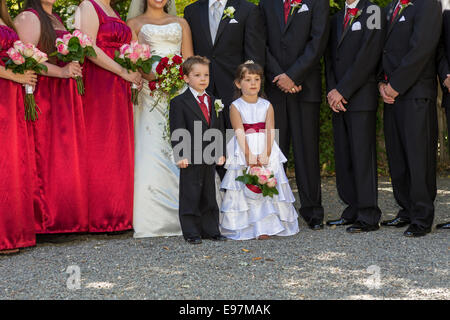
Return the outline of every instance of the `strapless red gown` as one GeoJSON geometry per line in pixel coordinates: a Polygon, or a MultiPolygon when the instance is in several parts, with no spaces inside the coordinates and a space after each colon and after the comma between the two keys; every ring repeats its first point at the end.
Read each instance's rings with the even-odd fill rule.
{"type": "MultiPolygon", "coordinates": [[[[86,132],[82,98],[78,93],[76,80],[42,76],[39,77],[35,92],[36,103],[41,111],[36,121],[31,123],[35,151],[37,188],[35,190],[34,200],[36,229],[37,233],[63,233],[88,232],[88,210],[86,166],[86,132]]],[[[62,37],[67,31],[55,30],[58,37],[62,37]]],[[[57,65],[64,66],[63,62],[57,65]]]]}
{"type": "MultiPolygon", "coordinates": [[[[88,61],[83,69],[85,82],[85,94],[83,98],[85,111],[88,147],[88,185],[89,207],[89,232],[105,232],[122,231],[132,229],[133,211],[134,165],[134,142],[133,109],[131,102],[131,94],[130,83],[118,76],[88,61]]],[[[110,17],[92,0],[100,22],[96,41],[96,45],[106,53],[109,57],[114,58],[114,54],[123,44],[131,42],[132,36],[131,30],[120,18],[110,17]]]]}
{"type": "MultiPolygon", "coordinates": [[[[25,120],[23,95],[25,91],[21,85],[12,81],[0,78],[0,144],[1,148],[0,155],[0,250],[8,250],[35,245],[35,234],[33,212],[32,188],[31,155],[27,127],[25,120]]],[[[13,46],[14,41],[19,40],[17,35],[10,27],[0,26],[0,65],[4,66],[2,58],[7,56],[6,51],[13,46]]]]}

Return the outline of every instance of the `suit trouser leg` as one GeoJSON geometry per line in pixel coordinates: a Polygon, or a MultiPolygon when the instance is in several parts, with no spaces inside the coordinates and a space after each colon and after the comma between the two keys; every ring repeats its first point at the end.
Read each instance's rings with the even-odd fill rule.
{"type": "Polygon", "coordinates": [[[446,111],[447,125],[448,135],[450,138],[450,107],[448,107],[444,110],[446,111]]]}
{"type": "Polygon", "coordinates": [[[355,220],[361,224],[373,226],[378,225],[381,215],[381,211],[378,206],[378,179],[376,149],[376,111],[361,111],[359,112],[346,112],[344,117],[348,130],[348,138],[350,142],[350,152],[355,190],[357,215],[355,220]]]}
{"type": "Polygon", "coordinates": [[[312,223],[323,222],[324,210],[321,203],[321,183],[319,157],[319,125],[320,103],[303,102],[299,102],[296,96],[287,96],[287,112],[294,153],[296,180],[301,203],[300,214],[308,224],[312,223]]]}
{"type": "MultiPolygon", "coordinates": [[[[431,227],[434,217],[434,202],[436,195],[436,160],[437,138],[437,114],[435,101],[430,99],[417,99],[403,100],[399,99],[393,106],[394,121],[397,126],[397,136],[404,153],[403,159],[394,157],[396,156],[391,144],[388,151],[388,155],[394,191],[394,196],[397,192],[398,198],[408,200],[408,216],[412,224],[425,228],[431,227]],[[402,165],[405,169],[399,170],[402,165]]],[[[387,142],[392,136],[386,137],[386,146],[388,146],[387,142]]]]}
{"type": "Polygon", "coordinates": [[[332,120],[334,137],[336,177],[336,185],[339,196],[343,202],[347,205],[341,216],[343,218],[350,221],[355,221],[357,217],[357,205],[356,188],[354,176],[354,170],[352,162],[351,147],[351,143],[345,117],[348,113],[334,113],[333,111],[332,120]]]}
{"type": "Polygon", "coordinates": [[[409,220],[410,220],[410,205],[409,190],[410,180],[409,171],[407,165],[407,156],[400,138],[400,131],[399,124],[396,120],[395,109],[398,102],[392,105],[385,103],[384,114],[384,130],[386,150],[394,197],[401,209],[396,216],[409,220]]]}
{"type": "Polygon", "coordinates": [[[179,213],[180,222],[184,238],[188,238],[201,237],[201,214],[200,207],[202,195],[202,191],[203,177],[204,173],[200,165],[191,165],[186,168],[180,170],[179,213]]]}
{"type": "Polygon", "coordinates": [[[220,235],[219,224],[219,210],[218,205],[216,199],[215,176],[215,165],[204,165],[205,172],[203,177],[202,194],[200,204],[200,209],[201,215],[200,220],[202,237],[207,238],[216,236],[220,235]]]}

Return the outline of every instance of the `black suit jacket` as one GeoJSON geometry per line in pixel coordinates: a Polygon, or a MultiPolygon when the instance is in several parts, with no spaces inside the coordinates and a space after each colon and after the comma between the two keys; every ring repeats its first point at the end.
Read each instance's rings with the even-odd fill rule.
{"type": "Polygon", "coordinates": [[[438,72],[440,83],[442,87],[443,96],[442,99],[442,107],[446,108],[450,107],[450,95],[448,92],[448,90],[443,83],[447,77],[447,74],[450,74],[450,10],[445,10],[443,14],[443,27],[441,36],[441,40],[439,46],[437,56],[438,72]]]}
{"type": "Polygon", "coordinates": [[[384,16],[386,20],[387,26],[386,36],[382,58],[382,74],[387,74],[387,80],[395,90],[399,92],[400,96],[406,99],[424,98],[435,99],[437,95],[436,70],[435,56],[441,32],[442,17],[441,4],[436,0],[410,0],[413,4],[406,8],[402,13],[397,15],[393,23],[390,22],[393,15],[397,0],[393,0],[384,10],[384,16]]]}
{"type": "Polygon", "coordinates": [[[349,102],[346,106],[348,111],[372,111],[377,109],[378,103],[377,74],[380,59],[384,41],[384,24],[381,29],[375,28],[369,30],[367,20],[372,16],[373,12],[368,12],[368,6],[375,6],[373,3],[367,0],[360,0],[357,7],[360,11],[361,15],[353,21],[351,26],[349,22],[345,31],[343,23],[345,14],[345,7],[334,15],[331,20],[330,36],[325,57],[327,88],[327,92],[336,89],[349,102]]]}
{"type": "MultiPolygon", "coordinates": [[[[198,103],[192,92],[188,88],[184,93],[172,99],[170,103],[169,119],[170,125],[171,137],[176,129],[186,129],[190,135],[190,142],[188,146],[190,151],[190,157],[184,152],[178,153],[174,153],[176,163],[183,158],[188,158],[190,164],[206,164],[203,158],[199,159],[202,163],[197,163],[197,159],[193,158],[195,153],[202,155],[206,148],[213,142],[220,145],[219,149],[215,149],[220,152],[214,154],[217,161],[221,156],[225,156],[225,133],[223,115],[223,111],[218,113],[219,117],[216,116],[216,112],[214,106],[215,97],[211,95],[210,118],[210,124],[209,126],[198,103]],[[215,142],[213,138],[208,141],[202,141],[206,139],[205,132],[210,129],[218,129],[221,133],[220,140],[215,142]],[[201,123],[201,132],[195,132],[195,123],[201,123]]],[[[180,142],[185,143],[182,138],[178,140],[172,140],[172,147],[175,148],[180,142]]]]}
{"type": "Polygon", "coordinates": [[[227,17],[220,22],[217,33],[214,46],[211,37],[209,22],[209,0],[200,0],[187,6],[184,11],[184,17],[189,24],[192,32],[194,49],[195,55],[205,56],[211,60],[210,75],[210,82],[209,91],[217,93],[224,101],[226,105],[232,103],[235,92],[233,83],[237,67],[241,64],[248,60],[252,60],[264,67],[265,59],[265,33],[260,11],[256,5],[245,0],[228,0],[225,7],[235,7],[234,19],[239,23],[230,23],[231,19],[227,17]]]}
{"type": "MultiPolygon", "coordinates": [[[[320,60],[326,47],[329,33],[329,0],[303,0],[303,6],[307,6],[308,10],[301,12],[295,11],[293,15],[289,15],[287,23],[284,22],[283,0],[261,0],[259,5],[263,14],[267,35],[266,70],[267,85],[271,85],[273,78],[285,72],[297,85],[302,85],[302,90],[298,95],[300,100],[311,102],[320,102],[322,93],[321,69],[320,60]]],[[[278,90],[281,95],[283,92],[278,90]]]]}

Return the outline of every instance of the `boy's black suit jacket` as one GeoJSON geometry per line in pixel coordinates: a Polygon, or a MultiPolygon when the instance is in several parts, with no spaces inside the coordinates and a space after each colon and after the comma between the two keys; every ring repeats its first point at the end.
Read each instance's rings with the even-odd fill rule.
{"type": "MultiPolygon", "coordinates": [[[[220,144],[222,152],[214,154],[217,161],[220,156],[225,156],[225,133],[223,115],[223,111],[218,113],[220,117],[217,117],[214,105],[215,97],[208,94],[211,98],[210,115],[210,124],[209,126],[196,99],[189,88],[185,92],[171,100],[170,105],[169,117],[171,136],[176,129],[186,129],[190,135],[190,151],[191,159],[188,160],[191,165],[194,161],[194,154],[196,153],[202,155],[205,150],[212,142],[220,144]],[[214,139],[210,139],[205,136],[206,131],[210,129],[218,129],[221,133],[220,141],[214,141],[214,139]],[[195,132],[194,126],[196,122],[201,124],[201,131],[195,132]]],[[[188,156],[184,151],[179,154],[174,154],[176,162],[188,156]]],[[[172,141],[173,149],[181,141],[172,141]]],[[[201,163],[195,163],[197,164],[205,164],[203,157],[202,156],[201,163]]]]}

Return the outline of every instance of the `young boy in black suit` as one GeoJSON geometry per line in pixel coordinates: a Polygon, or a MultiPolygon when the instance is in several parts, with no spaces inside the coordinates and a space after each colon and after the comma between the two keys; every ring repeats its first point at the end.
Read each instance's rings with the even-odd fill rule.
{"type": "Polygon", "coordinates": [[[179,216],[183,235],[186,241],[191,244],[201,244],[203,239],[210,239],[218,241],[225,241],[225,237],[221,236],[219,229],[219,210],[216,199],[215,188],[215,171],[216,163],[222,166],[225,162],[225,133],[222,111],[215,108],[216,102],[213,96],[208,95],[205,91],[209,84],[209,59],[199,56],[194,56],[187,59],[183,65],[184,79],[189,87],[184,93],[173,99],[170,104],[170,127],[175,159],[180,170],[179,216]],[[206,154],[213,149],[210,155],[206,154]],[[212,142],[209,136],[214,138],[212,142]]]}

